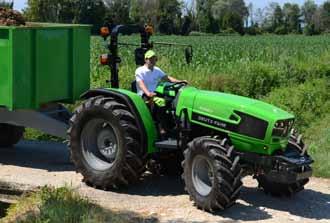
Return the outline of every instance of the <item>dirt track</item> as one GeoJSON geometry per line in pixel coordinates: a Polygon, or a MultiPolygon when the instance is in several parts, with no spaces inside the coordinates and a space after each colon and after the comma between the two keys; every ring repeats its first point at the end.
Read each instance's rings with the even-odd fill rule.
{"type": "Polygon", "coordinates": [[[87,196],[106,208],[110,208],[114,210],[129,212],[134,216],[149,216],[151,222],[192,222],[196,223],[209,222],[236,222],[240,221],[257,222],[330,222],[330,180],[313,178],[304,191],[291,198],[278,199],[267,196],[256,188],[256,182],[250,178],[245,178],[241,197],[233,207],[223,212],[218,212],[212,215],[196,209],[190,201],[188,196],[183,190],[183,183],[179,177],[156,177],[148,176],[139,185],[121,192],[107,192],[90,188],[81,183],[81,175],[74,173],[74,166],[70,163],[66,146],[58,143],[36,142],[22,142],[14,148],[2,149],[0,157],[0,186],[7,184],[17,185],[21,188],[32,188],[45,185],[52,185],[57,186],[68,184],[79,189],[80,193],[87,196]]]}

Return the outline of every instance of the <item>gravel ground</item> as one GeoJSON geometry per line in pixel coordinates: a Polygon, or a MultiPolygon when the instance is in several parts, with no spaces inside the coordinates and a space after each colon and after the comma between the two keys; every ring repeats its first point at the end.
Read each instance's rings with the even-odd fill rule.
{"type": "Polygon", "coordinates": [[[81,182],[82,177],[74,172],[74,166],[70,163],[66,146],[58,143],[40,142],[21,142],[14,148],[2,149],[0,159],[0,188],[5,185],[17,185],[21,188],[33,188],[46,185],[52,185],[56,186],[69,185],[77,188],[79,192],[93,200],[105,208],[130,213],[131,217],[142,216],[147,217],[148,222],[160,222],[169,223],[192,222],[196,223],[213,222],[239,222],[243,221],[256,222],[330,222],[330,180],[316,178],[312,178],[306,189],[292,198],[285,198],[279,199],[268,196],[256,188],[256,182],[250,177],[245,178],[241,197],[234,206],[224,212],[208,213],[199,210],[194,207],[188,196],[183,190],[183,183],[179,177],[162,176],[158,177],[149,175],[139,184],[126,190],[114,192],[108,192],[88,187],[81,182]]]}

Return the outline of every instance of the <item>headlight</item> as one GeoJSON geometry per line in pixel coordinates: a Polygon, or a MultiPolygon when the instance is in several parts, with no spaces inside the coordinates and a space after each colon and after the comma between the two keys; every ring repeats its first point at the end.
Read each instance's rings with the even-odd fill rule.
{"type": "Polygon", "coordinates": [[[287,137],[289,133],[293,126],[294,122],[294,120],[293,119],[290,119],[286,120],[280,120],[275,123],[272,134],[274,136],[283,137],[287,137]]]}

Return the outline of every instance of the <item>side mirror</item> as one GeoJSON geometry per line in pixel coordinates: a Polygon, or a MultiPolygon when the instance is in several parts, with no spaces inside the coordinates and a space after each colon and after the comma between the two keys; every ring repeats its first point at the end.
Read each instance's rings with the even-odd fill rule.
{"type": "Polygon", "coordinates": [[[187,64],[190,64],[192,62],[193,52],[192,46],[188,46],[190,47],[185,48],[185,57],[187,64]]]}

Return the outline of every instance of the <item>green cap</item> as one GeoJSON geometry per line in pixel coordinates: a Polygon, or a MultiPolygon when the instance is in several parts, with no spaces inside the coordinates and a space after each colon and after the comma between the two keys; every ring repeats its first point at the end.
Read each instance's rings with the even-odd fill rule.
{"type": "Polygon", "coordinates": [[[149,59],[157,55],[156,54],[153,50],[148,50],[145,54],[145,59],[149,59]]]}

